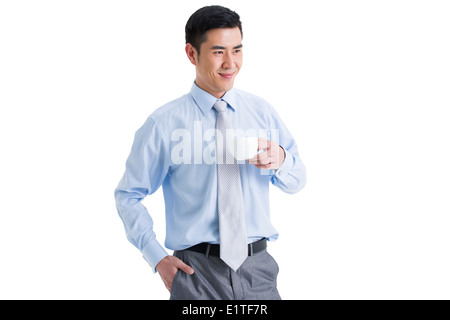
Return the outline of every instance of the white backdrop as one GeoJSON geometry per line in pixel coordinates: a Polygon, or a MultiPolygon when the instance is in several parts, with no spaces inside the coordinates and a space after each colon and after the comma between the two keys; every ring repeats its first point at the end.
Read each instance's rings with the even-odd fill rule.
{"type": "MultiPolygon", "coordinates": [[[[272,187],[271,204],[273,222],[281,237],[268,248],[280,264],[279,291],[284,299],[450,299],[449,217],[450,163],[449,141],[450,73],[450,7],[447,1],[239,1],[217,1],[238,12],[244,22],[244,66],[235,84],[239,88],[263,97],[274,105],[296,139],[308,176],[307,186],[298,194],[288,195],[272,187]]],[[[135,132],[154,109],[189,91],[196,72],[184,54],[184,26],[190,14],[210,1],[4,1],[0,2],[0,136],[2,154],[0,162],[0,299],[167,299],[169,295],[158,275],[153,274],[139,252],[128,242],[114,203],[113,192],[122,174],[135,132]]],[[[144,201],[155,221],[157,236],[162,243],[165,235],[164,206],[161,190],[144,201]]]]}

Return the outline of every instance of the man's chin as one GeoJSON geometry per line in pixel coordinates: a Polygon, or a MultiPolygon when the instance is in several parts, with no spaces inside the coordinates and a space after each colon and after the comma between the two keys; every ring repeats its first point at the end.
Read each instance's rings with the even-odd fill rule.
{"type": "Polygon", "coordinates": [[[221,86],[221,91],[226,92],[232,89],[234,84],[234,81],[230,81],[224,85],[221,86]]]}

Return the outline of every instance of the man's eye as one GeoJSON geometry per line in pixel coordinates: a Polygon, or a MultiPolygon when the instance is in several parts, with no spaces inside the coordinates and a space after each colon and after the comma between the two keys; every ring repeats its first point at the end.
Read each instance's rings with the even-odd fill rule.
{"type": "Polygon", "coordinates": [[[215,54],[223,54],[223,51],[217,51],[215,52],[213,53],[215,54]]]}
{"type": "Polygon", "coordinates": [[[239,49],[235,50],[235,53],[240,53],[241,51],[242,50],[239,49]]]}

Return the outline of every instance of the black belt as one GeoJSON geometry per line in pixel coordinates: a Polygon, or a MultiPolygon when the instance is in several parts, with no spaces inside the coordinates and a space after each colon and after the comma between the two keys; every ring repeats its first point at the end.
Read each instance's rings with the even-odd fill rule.
{"type": "MultiPolygon", "coordinates": [[[[202,253],[208,256],[208,255],[220,257],[220,245],[218,244],[201,243],[190,247],[185,249],[185,250],[197,252],[202,253]]],[[[265,249],[266,249],[267,245],[267,240],[268,239],[264,238],[262,239],[252,243],[248,244],[248,255],[251,256],[256,253],[265,249]]]]}

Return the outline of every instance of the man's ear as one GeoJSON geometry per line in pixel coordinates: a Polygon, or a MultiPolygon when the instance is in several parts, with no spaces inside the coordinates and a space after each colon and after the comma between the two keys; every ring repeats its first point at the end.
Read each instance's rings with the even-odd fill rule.
{"type": "Polygon", "coordinates": [[[193,65],[197,65],[198,57],[197,51],[189,42],[187,45],[186,43],[185,51],[189,60],[190,60],[193,65]]]}

